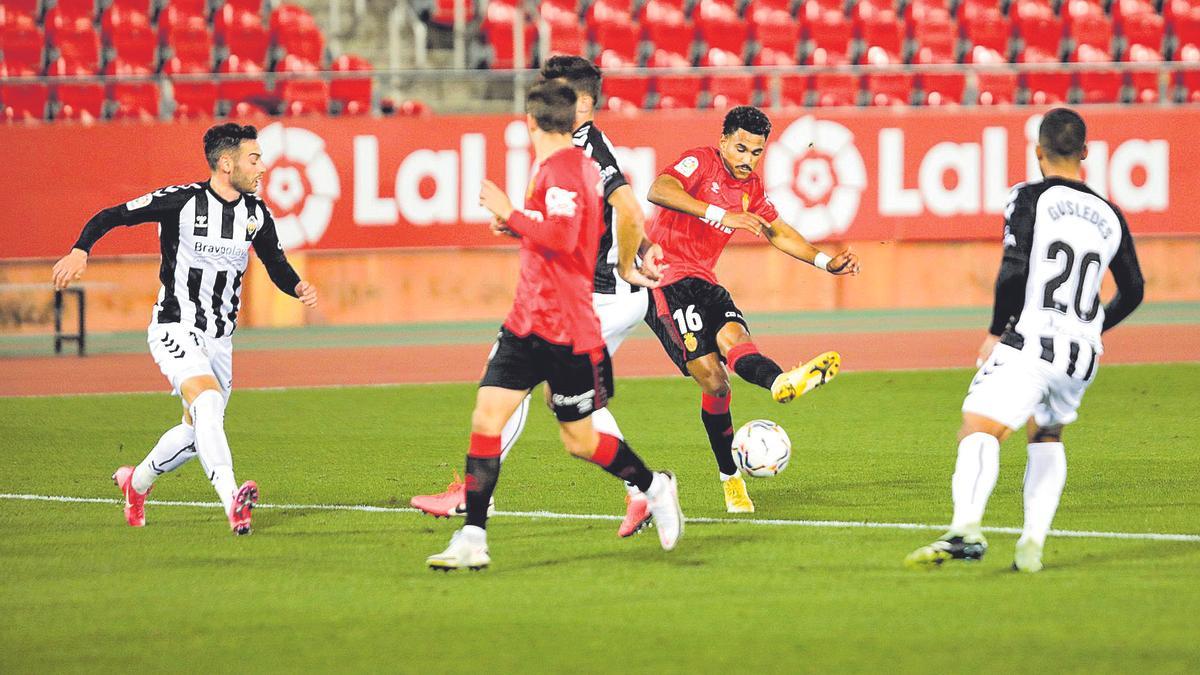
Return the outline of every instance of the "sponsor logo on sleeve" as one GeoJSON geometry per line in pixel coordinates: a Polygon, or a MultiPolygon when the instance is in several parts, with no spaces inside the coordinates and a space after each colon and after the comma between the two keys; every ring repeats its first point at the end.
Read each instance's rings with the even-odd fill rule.
{"type": "Polygon", "coordinates": [[[675,170],[685,177],[691,177],[694,172],[699,168],[699,161],[696,157],[690,156],[686,156],[674,166],[675,170]]]}
{"type": "Polygon", "coordinates": [[[127,210],[132,211],[148,206],[151,202],[153,198],[153,193],[144,195],[130,201],[125,204],[127,210]]]}
{"type": "Polygon", "coordinates": [[[550,187],[547,191],[545,197],[547,214],[551,216],[568,217],[574,217],[577,209],[576,200],[576,193],[557,187],[550,187]]]}

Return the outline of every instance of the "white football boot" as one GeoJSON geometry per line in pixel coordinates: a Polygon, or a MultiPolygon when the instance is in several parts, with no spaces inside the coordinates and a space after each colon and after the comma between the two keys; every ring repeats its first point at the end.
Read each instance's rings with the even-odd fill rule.
{"type": "Polygon", "coordinates": [[[650,512],[653,518],[655,527],[658,533],[661,545],[664,550],[672,550],[683,535],[684,525],[684,517],[679,504],[677,482],[676,478],[669,472],[656,472],[652,483],[646,493],[650,512]]]}
{"type": "Polygon", "coordinates": [[[466,568],[473,570],[479,570],[487,567],[490,563],[486,539],[486,532],[483,528],[467,525],[455,532],[446,550],[427,558],[427,565],[432,569],[444,571],[466,568]]]}

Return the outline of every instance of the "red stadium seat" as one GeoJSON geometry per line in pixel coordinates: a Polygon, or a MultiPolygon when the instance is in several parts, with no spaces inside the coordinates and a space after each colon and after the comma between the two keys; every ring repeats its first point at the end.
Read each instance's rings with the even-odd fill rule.
{"type": "Polygon", "coordinates": [[[815,104],[822,107],[839,106],[852,106],[856,105],[859,88],[857,77],[849,74],[835,73],[818,73],[813,76],[810,88],[815,92],[815,104]]]}
{"type": "Polygon", "coordinates": [[[690,58],[692,29],[689,24],[659,24],[646,27],[648,41],[653,45],[654,49],[646,66],[653,67],[666,67],[669,60],[671,67],[687,66],[691,64],[690,58]]]}
{"type": "Polygon", "coordinates": [[[270,19],[270,33],[273,44],[288,55],[296,56],[313,64],[320,64],[324,59],[324,37],[314,18],[305,10],[299,7],[284,4],[276,8],[270,19]]]}
{"type": "Polygon", "coordinates": [[[173,3],[160,11],[158,17],[158,31],[159,43],[164,46],[169,44],[173,32],[184,27],[199,22],[207,31],[207,22],[202,11],[194,11],[191,6],[173,3]]]}
{"type": "Polygon", "coordinates": [[[47,41],[57,48],[59,58],[72,65],[78,64],[93,72],[98,71],[100,64],[100,43],[99,36],[93,26],[91,17],[79,15],[73,16],[56,7],[48,13],[46,21],[47,41]]]}
{"type": "MultiPolygon", "coordinates": [[[[1114,70],[1090,70],[1077,73],[1076,85],[1080,88],[1082,103],[1101,103],[1118,102],[1121,96],[1122,78],[1121,74],[1114,70]]],[[[1082,45],[1074,51],[1071,61],[1082,63],[1110,63],[1112,59],[1110,54],[1089,45],[1082,45]]]]}
{"type": "Polygon", "coordinates": [[[157,53],[157,38],[146,13],[120,5],[114,5],[104,15],[102,21],[102,32],[105,42],[119,58],[127,62],[150,67],[155,65],[157,53]]]}
{"type": "Polygon", "coordinates": [[[663,109],[694,108],[699,107],[699,100],[702,82],[699,76],[685,75],[675,75],[671,76],[655,76],[655,88],[659,97],[657,107],[663,109]]]}
{"type": "Polygon", "coordinates": [[[217,98],[233,104],[243,101],[260,100],[267,97],[264,72],[262,66],[253,60],[232,55],[220,65],[219,72],[228,74],[233,73],[238,73],[254,77],[246,79],[230,80],[221,80],[217,86],[217,98]]]}
{"type": "Polygon", "coordinates": [[[904,10],[904,16],[906,24],[910,30],[914,30],[921,24],[932,21],[944,22],[951,20],[951,15],[945,0],[911,0],[904,10]]]}
{"type": "Polygon", "coordinates": [[[95,17],[96,11],[96,3],[92,0],[56,0],[54,10],[51,10],[72,18],[79,17],[86,18],[90,21],[95,17]]]}
{"type": "MultiPolygon", "coordinates": [[[[954,64],[956,41],[954,28],[948,14],[943,18],[931,18],[913,27],[913,38],[916,48],[912,61],[915,64],[954,64]]],[[[919,77],[924,102],[929,105],[957,104],[962,102],[965,89],[965,76],[960,72],[948,73],[924,73],[919,77]]]]}
{"type": "Polygon", "coordinates": [[[708,49],[719,49],[739,55],[744,55],[749,36],[749,25],[739,17],[734,7],[719,0],[701,0],[692,13],[699,38],[703,41],[708,49]]]}
{"type": "MultiPolygon", "coordinates": [[[[862,24],[862,37],[866,48],[859,60],[859,64],[880,65],[899,64],[903,63],[901,56],[903,45],[903,24],[869,19],[862,24]]],[[[872,105],[906,105],[914,86],[914,76],[909,73],[870,73],[864,77],[864,86],[868,95],[868,102],[872,105]]]]}
{"type": "Polygon", "coordinates": [[[265,122],[269,117],[271,113],[261,105],[247,101],[242,101],[232,106],[228,114],[228,118],[239,120],[245,120],[265,122]]]}
{"type": "MultiPolygon", "coordinates": [[[[1054,104],[1066,102],[1068,98],[1071,81],[1070,73],[1061,72],[1040,72],[1036,71],[1024,73],[1022,77],[1022,84],[1028,92],[1028,102],[1034,104],[1054,104]]],[[[1018,57],[1018,62],[1025,63],[1059,63],[1058,59],[1046,55],[1039,51],[1026,49],[1018,57]]]]}
{"type": "Polygon", "coordinates": [[[800,26],[785,12],[770,10],[759,23],[751,23],[751,31],[760,48],[754,59],[753,64],[775,66],[795,65],[797,61],[797,48],[800,42],[800,26]]]}
{"type": "Polygon", "coordinates": [[[1118,32],[1122,32],[1126,20],[1132,17],[1148,15],[1153,15],[1157,16],[1158,14],[1153,4],[1147,0],[1113,0],[1110,9],[1114,27],[1118,32]]]}
{"type": "Polygon", "coordinates": [[[549,32],[548,39],[548,52],[550,56],[557,55],[576,55],[581,56],[586,54],[587,42],[583,27],[574,22],[570,23],[563,22],[548,25],[549,32]]]}
{"type": "Polygon", "coordinates": [[[645,107],[650,88],[650,79],[640,76],[606,75],[602,81],[602,92],[605,99],[604,108],[611,110],[637,109],[645,107]]]}
{"type": "Polygon", "coordinates": [[[227,4],[214,14],[214,32],[217,42],[225,47],[228,53],[253,59],[258,62],[265,62],[270,42],[268,34],[259,15],[227,4]]]}
{"type": "MultiPolygon", "coordinates": [[[[453,26],[455,19],[455,0],[435,0],[430,20],[435,23],[446,26],[453,26]]],[[[463,0],[463,18],[466,23],[472,22],[475,18],[475,0],[463,0]]]]}
{"type": "MultiPolygon", "coordinates": [[[[0,16],[8,15],[10,19],[17,16],[25,16],[31,18],[36,22],[40,15],[40,10],[41,0],[6,0],[0,8],[0,16]]],[[[0,19],[0,25],[6,22],[0,19]]]]}
{"type": "Polygon", "coordinates": [[[617,68],[625,66],[636,66],[638,61],[639,29],[631,23],[623,23],[614,22],[597,24],[594,29],[594,37],[601,50],[597,58],[597,63],[603,69],[617,68]]]}
{"type": "MultiPolygon", "coordinates": [[[[503,1],[492,0],[487,5],[481,29],[488,44],[492,47],[493,56],[489,67],[497,69],[506,69],[515,67],[515,50],[514,29],[518,10],[516,5],[503,1]]],[[[533,52],[537,37],[535,20],[525,15],[523,37],[525,44],[523,63],[527,66],[532,64],[533,52]]]]}
{"type": "Polygon", "coordinates": [[[961,21],[961,30],[963,37],[973,45],[986,47],[1003,54],[1008,53],[1008,43],[1012,30],[1009,19],[1002,14],[999,10],[991,7],[980,6],[971,12],[968,18],[961,21]]]}
{"type": "Polygon", "coordinates": [[[897,27],[903,26],[903,22],[894,9],[891,0],[860,0],[853,8],[851,14],[855,31],[861,37],[866,24],[890,24],[897,27]]]}
{"type": "Polygon", "coordinates": [[[5,79],[11,77],[38,76],[40,68],[36,70],[6,62],[0,62],[0,109],[7,123],[45,120],[47,105],[49,101],[49,91],[47,85],[38,83],[13,85],[5,83],[5,79]]]}
{"type": "Polygon", "coordinates": [[[1014,4],[1013,17],[1016,33],[1023,42],[1022,54],[1032,62],[1041,62],[1047,60],[1057,60],[1061,52],[1061,43],[1063,31],[1063,24],[1050,7],[1041,0],[1019,0],[1014,4]]]}
{"type": "MultiPolygon", "coordinates": [[[[1140,70],[1127,73],[1132,93],[1132,103],[1155,103],[1160,100],[1159,73],[1158,68],[1151,68],[1144,71],[1140,70]]],[[[1128,62],[1151,63],[1162,64],[1162,55],[1156,51],[1139,44],[1134,44],[1123,52],[1122,60],[1128,62]]],[[[1152,15],[1160,19],[1157,15],[1152,15]]]]}
{"type": "MultiPolygon", "coordinates": [[[[1018,80],[1015,72],[1000,72],[992,70],[976,69],[977,90],[976,101],[979,105],[1003,105],[1015,103],[1018,86],[1018,80]]],[[[965,59],[965,63],[976,64],[1001,64],[1007,61],[1003,55],[996,51],[983,46],[976,46],[969,51],[965,59]]]]}
{"type": "Polygon", "coordinates": [[[342,55],[333,61],[333,71],[338,72],[361,72],[367,74],[360,78],[345,79],[339,78],[332,80],[330,84],[330,97],[341,104],[341,110],[342,114],[356,115],[369,113],[372,105],[372,80],[369,74],[373,69],[371,63],[364,58],[354,55],[342,55]]]}
{"type": "MultiPolygon", "coordinates": [[[[633,25],[632,10],[632,0],[597,0],[588,7],[586,15],[586,23],[594,37],[594,30],[603,25],[610,24],[633,25]]],[[[600,46],[603,48],[608,46],[601,42],[600,46]]]]}
{"type": "Polygon", "coordinates": [[[176,76],[209,74],[209,70],[196,64],[187,64],[178,59],[171,59],[164,65],[163,72],[171,82],[175,104],[174,117],[180,119],[213,117],[217,97],[217,87],[211,77],[200,80],[194,79],[181,79],[176,76]]]}
{"type": "MultiPolygon", "coordinates": [[[[102,117],[105,98],[104,87],[97,83],[80,83],[58,84],[51,84],[51,93],[57,104],[54,119],[68,119],[89,122],[102,117]]],[[[76,76],[95,75],[96,71],[79,62],[73,63],[61,58],[50,65],[46,73],[51,76],[76,76]]]]}
{"type": "Polygon", "coordinates": [[[1080,16],[1069,28],[1069,33],[1073,40],[1077,50],[1080,45],[1086,45],[1103,52],[1111,59],[1112,51],[1112,25],[1105,16],[1080,16]]]}
{"type": "Polygon", "coordinates": [[[1068,33],[1072,33],[1074,24],[1082,19],[1095,18],[1107,18],[1101,5],[1098,0],[1064,0],[1059,9],[1059,13],[1063,20],[1068,33]]]}
{"type": "Polygon", "coordinates": [[[225,0],[225,4],[241,11],[245,11],[257,14],[261,13],[263,5],[263,0],[225,0]]]}
{"type": "Polygon", "coordinates": [[[662,4],[660,0],[650,0],[645,7],[660,7],[656,10],[646,10],[644,7],[642,23],[645,39],[653,46],[655,53],[662,52],[677,54],[689,60],[692,48],[693,25],[682,18],[683,14],[670,5],[662,4]]]}
{"type": "Polygon", "coordinates": [[[21,69],[31,69],[40,73],[43,60],[43,52],[45,41],[42,31],[30,15],[10,17],[0,29],[0,41],[4,54],[4,62],[21,69]]]}
{"type": "Polygon", "coordinates": [[[754,75],[720,75],[707,77],[707,89],[710,95],[710,107],[719,110],[724,110],[741,105],[751,105],[753,101],[755,88],[754,75]]]}
{"type": "Polygon", "coordinates": [[[172,10],[176,13],[186,16],[205,16],[207,11],[208,0],[167,0],[158,14],[160,23],[164,14],[170,13],[172,10]]]}
{"type": "Polygon", "coordinates": [[[647,27],[652,24],[680,24],[685,23],[686,19],[683,9],[683,2],[671,0],[648,0],[641,8],[638,13],[638,22],[647,27]]]}
{"type": "Polygon", "coordinates": [[[1001,0],[962,0],[957,4],[956,17],[960,22],[970,22],[978,15],[982,13],[990,13],[990,10],[1001,11],[1001,0]]]}
{"type": "MultiPolygon", "coordinates": [[[[160,93],[156,82],[110,82],[107,86],[109,99],[113,101],[113,119],[131,118],[150,122],[158,117],[160,105],[160,93]]],[[[121,59],[115,59],[106,66],[105,74],[110,76],[153,75],[153,71],[144,65],[125,61],[121,59]]]]}
{"type": "Polygon", "coordinates": [[[832,11],[822,8],[815,2],[810,0],[804,7],[803,21],[811,46],[804,60],[806,65],[844,65],[849,63],[853,33],[852,25],[842,15],[840,11],[832,11]]]}
{"type": "MultiPolygon", "coordinates": [[[[200,65],[211,69],[213,44],[211,34],[208,29],[206,21],[202,17],[190,16],[170,27],[165,35],[165,45],[170,51],[172,57],[178,58],[187,63],[200,65]]],[[[162,26],[160,22],[160,38],[163,38],[162,26]]]]}
{"type": "MultiPolygon", "coordinates": [[[[277,92],[284,105],[284,113],[289,116],[312,115],[323,115],[328,114],[330,99],[329,83],[318,77],[298,79],[288,79],[277,82],[277,92]]],[[[319,68],[314,64],[294,55],[289,55],[276,65],[276,72],[294,73],[319,72],[319,68]]]]}

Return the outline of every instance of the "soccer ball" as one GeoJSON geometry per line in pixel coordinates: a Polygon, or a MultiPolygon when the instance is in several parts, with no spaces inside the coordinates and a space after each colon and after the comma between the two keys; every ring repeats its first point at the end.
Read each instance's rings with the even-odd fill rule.
{"type": "Polygon", "coordinates": [[[736,433],[733,440],[732,451],[734,461],[743,473],[756,477],[769,477],[779,474],[787,467],[791,453],[790,439],[782,427],[770,420],[753,420],[743,425],[736,433]]]}

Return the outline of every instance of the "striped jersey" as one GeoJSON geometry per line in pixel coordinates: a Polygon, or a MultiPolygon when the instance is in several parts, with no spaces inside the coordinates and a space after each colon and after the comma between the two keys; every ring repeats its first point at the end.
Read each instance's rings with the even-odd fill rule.
{"type": "Polygon", "coordinates": [[[251,247],[264,264],[273,282],[284,292],[294,296],[300,279],[287,260],[277,235],[273,219],[266,205],[254,195],[243,194],[233,201],[224,201],[206,181],[163,188],[98,213],[87,224],[75,247],[88,251],[103,234],[117,226],[154,222],[159,224],[161,262],[159,272],[160,288],[150,324],[182,323],[217,338],[229,336],[235,329],[241,301],[242,283],[251,247]]]}
{"type": "Polygon", "coordinates": [[[1144,284],[1129,228],[1120,210],[1082,183],[1057,177],[1014,187],[1005,212],[1004,259],[997,285],[996,302],[991,332],[1018,349],[1031,349],[1053,362],[1057,343],[1071,345],[1072,354],[1077,354],[1081,344],[1097,355],[1103,351],[1101,334],[1125,318],[1141,300],[1144,284]],[[1110,269],[1117,284],[1117,294],[1107,306],[1100,299],[1102,279],[1110,269]]]}
{"type": "Polygon", "coordinates": [[[611,294],[636,292],[643,289],[631,285],[622,279],[616,270],[618,259],[618,250],[616,236],[616,211],[607,200],[614,191],[628,183],[616,160],[614,147],[602,131],[589,120],[573,132],[573,143],[597,164],[603,183],[603,225],[599,249],[597,254],[594,279],[594,293],[611,294]]]}

